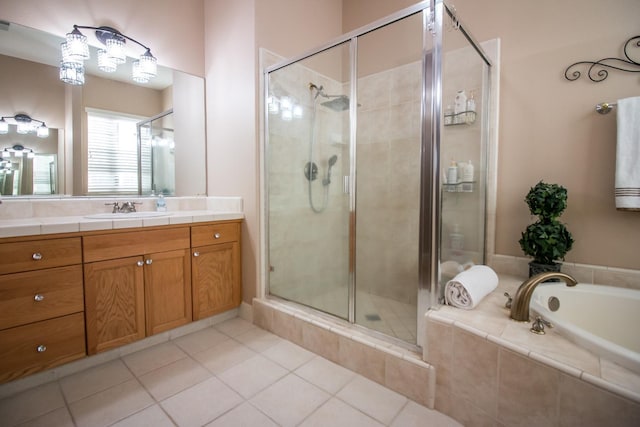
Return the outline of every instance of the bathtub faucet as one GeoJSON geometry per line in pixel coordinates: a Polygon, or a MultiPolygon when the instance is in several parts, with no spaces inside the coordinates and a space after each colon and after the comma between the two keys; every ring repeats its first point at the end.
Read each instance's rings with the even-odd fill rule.
{"type": "Polygon", "coordinates": [[[517,321],[529,322],[529,310],[531,297],[537,285],[547,280],[557,278],[565,281],[567,286],[573,286],[577,285],[577,281],[571,276],[567,274],[558,272],[544,272],[531,277],[520,285],[513,299],[511,307],[510,318],[517,321]]]}

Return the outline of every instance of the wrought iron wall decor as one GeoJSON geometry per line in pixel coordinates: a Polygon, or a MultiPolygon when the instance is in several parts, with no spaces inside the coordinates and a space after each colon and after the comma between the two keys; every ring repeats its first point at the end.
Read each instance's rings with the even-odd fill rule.
{"type": "Polygon", "coordinates": [[[588,66],[588,70],[587,75],[592,82],[600,82],[604,80],[608,77],[608,73],[607,69],[613,69],[625,72],[640,73],[640,59],[636,60],[632,59],[628,50],[631,46],[640,49],[640,35],[629,38],[624,44],[623,52],[626,59],[613,57],[604,58],[596,61],[580,61],[572,64],[565,69],[565,78],[570,81],[575,81],[581,77],[582,73],[573,67],[588,66]],[[575,70],[571,71],[572,67],[575,70]]]}

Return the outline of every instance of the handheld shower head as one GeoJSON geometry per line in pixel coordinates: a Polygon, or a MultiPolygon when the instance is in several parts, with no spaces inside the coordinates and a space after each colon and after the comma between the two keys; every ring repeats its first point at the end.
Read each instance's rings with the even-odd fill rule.
{"type": "Polygon", "coordinates": [[[323,180],[322,182],[325,187],[331,183],[331,171],[332,167],[336,164],[337,160],[337,155],[332,155],[328,160],[328,167],[326,176],[323,180]]]}

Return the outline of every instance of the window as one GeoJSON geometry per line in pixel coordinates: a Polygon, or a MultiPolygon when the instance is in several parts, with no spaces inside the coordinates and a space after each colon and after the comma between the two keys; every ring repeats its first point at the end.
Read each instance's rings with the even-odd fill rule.
{"type": "MultiPolygon", "coordinates": [[[[136,127],[138,119],[113,113],[96,111],[87,111],[88,140],[87,144],[88,150],[88,186],[87,190],[89,194],[98,194],[102,193],[115,194],[139,194],[138,164],[138,147],[136,127]]],[[[148,150],[145,156],[143,152],[143,164],[150,162],[148,150]]]]}

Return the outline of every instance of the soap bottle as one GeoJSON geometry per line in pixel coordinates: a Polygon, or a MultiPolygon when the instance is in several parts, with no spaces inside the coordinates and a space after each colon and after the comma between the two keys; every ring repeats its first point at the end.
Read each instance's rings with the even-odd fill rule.
{"type": "Polygon", "coordinates": [[[461,231],[460,224],[454,224],[451,232],[449,235],[450,239],[451,249],[458,251],[461,251],[464,247],[464,236],[461,231]]]}
{"type": "Polygon", "coordinates": [[[470,159],[465,165],[463,175],[463,181],[468,182],[473,182],[474,178],[474,167],[470,159]]]}
{"type": "Polygon", "coordinates": [[[161,194],[156,201],[156,211],[161,212],[166,212],[167,210],[166,202],[163,195],[161,194]]]}
{"type": "Polygon", "coordinates": [[[466,118],[467,123],[471,123],[475,122],[476,105],[473,92],[471,92],[469,97],[466,102],[466,112],[467,110],[466,118]]]}
{"type": "Polygon", "coordinates": [[[454,123],[462,123],[466,120],[463,113],[466,111],[467,103],[467,98],[466,94],[464,90],[459,90],[456,95],[454,101],[454,123]]]}
{"type": "Polygon", "coordinates": [[[456,163],[452,160],[447,173],[447,184],[456,184],[458,181],[458,175],[457,177],[458,169],[456,163]]]}

